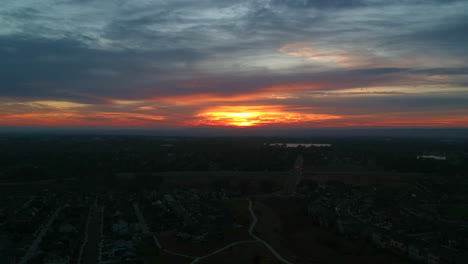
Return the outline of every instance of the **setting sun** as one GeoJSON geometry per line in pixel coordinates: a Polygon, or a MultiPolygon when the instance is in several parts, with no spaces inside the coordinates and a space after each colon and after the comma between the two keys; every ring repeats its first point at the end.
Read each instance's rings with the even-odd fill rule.
{"type": "Polygon", "coordinates": [[[287,124],[301,122],[321,121],[325,120],[342,118],[340,116],[321,114],[311,114],[286,110],[284,106],[222,106],[213,108],[207,109],[197,115],[198,119],[197,123],[201,125],[220,126],[230,126],[245,127],[258,126],[272,124],[287,124]]]}
{"type": "Polygon", "coordinates": [[[3,0],[0,12],[0,127],[120,127],[166,129],[183,129],[193,127],[205,127],[226,129],[263,130],[282,128],[313,129],[317,127],[468,127],[468,58],[466,47],[468,1],[459,0],[403,1],[394,0],[318,1],[267,0],[245,1],[217,1],[125,1],[125,6],[116,1],[60,1],[59,6],[56,0],[28,1],[3,0]],[[106,16],[95,16],[104,12],[106,16]]]}

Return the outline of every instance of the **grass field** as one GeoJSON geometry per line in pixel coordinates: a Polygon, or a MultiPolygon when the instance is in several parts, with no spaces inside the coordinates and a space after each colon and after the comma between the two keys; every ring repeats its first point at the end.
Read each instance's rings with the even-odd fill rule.
{"type": "Polygon", "coordinates": [[[145,238],[138,244],[137,251],[139,255],[143,256],[145,264],[164,264],[168,263],[173,264],[186,264],[190,263],[191,259],[183,257],[177,256],[163,252],[156,248],[152,239],[150,238],[145,238]]]}
{"type": "Polygon", "coordinates": [[[1,214],[9,216],[14,215],[14,213],[18,211],[23,205],[29,201],[29,198],[25,197],[14,197],[13,199],[9,200],[5,200],[0,202],[0,212],[1,214]]]}
{"type": "Polygon", "coordinates": [[[239,224],[243,225],[243,226],[242,230],[237,230],[236,232],[240,233],[244,233],[245,237],[246,238],[250,237],[248,235],[247,229],[249,226],[252,220],[250,214],[248,210],[248,201],[246,200],[226,200],[225,203],[228,209],[233,216],[235,216],[235,221],[239,224]]]}
{"type": "Polygon", "coordinates": [[[308,216],[304,215],[305,205],[304,201],[287,198],[279,198],[261,202],[263,205],[255,207],[260,211],[258,234],[263,238],[276,247],[279,252],[286,258],[298,264],[315,263],[406,263],[410,263],[405,260],[384,251],[378,250],[366,242],[350,240],[331,231],[320,228],[312,224],[308,216]]]}
{"type": "Polygon", "coordinates": [[[316,171],[312,172],[308,171],[303,174],[305,181],[312,180],[319,182],[334,181],[338,181],[350,184],[361,185],[363,186],[377,184],[382,184],[389,188],[405,191],[411,191],[416,189],[416,180],[419,178],[430,178],[434,175],[418,173],[401,173],[391,172],[369,171],[356,171],[352,172],[338,171],[316,171]]]}
{"type": "Polygon", "coordinates": [[[248,228],[251,222],[250,215],[248,211],[248,203],[244,200],[230,200],[226,202],[226,206],[236,218],[238,223],[243,225],[242,229],[233,226],[229,227],[224,230],[224,238],[217,241],[195,243],[190,241],[180,240],[173,236],[160,237],[161,241],[165,248],[188,255],[201,256],[216,250],[233,242],[253,239],[248,235],[248,228]]]}
{"type": "Polygon", "coordinates": [[[199,263],[204,264],[272,264],[281,263],[270,253],[268,249],[264,247],[261,243],[257,243],[253,242],[253,243],[240,244],[226,250],[199,262],[199,263]]]}
{"type": "Polygon", "coordinates": [[[204,186],[211,185],[218,181],[220,181],[232,187],[236,188],[240,187],[243,188],[243,185],[247,185],[252,192],[260,191],[262,187],[262,183],[266,181],[270,181],[276,186],[280,188],[283,184],[285,178],[288,174],[288,172],[264,172],[266,171],[254,172],[228,171],[206,171],[204,172],[166,172],[158,173],[157,175],[162,177],[163,186],[168,186],[178,184],[203,187],[204,186]]]}
{"type": "Polygon", "coordinates": [[[461,220],[468,221],[468,205],[463,205],[465,206],[445,206],[441,208],[440,212],[442,216],[448,219],[453,220],[461,220]]]}

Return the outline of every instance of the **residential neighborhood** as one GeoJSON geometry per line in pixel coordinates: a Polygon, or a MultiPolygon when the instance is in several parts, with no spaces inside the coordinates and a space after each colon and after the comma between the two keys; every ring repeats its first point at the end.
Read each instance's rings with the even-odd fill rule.
{"type": "MultiPolygon", "coordinates": [[[[384,261],[391,263],[462,264],[468,259],[468,182],[464,170],[466,154],[449,143],[446,160],[419,158],[414,152],[423,153],[426,148],[402,155],[377,154],[370,144],[366,150],[346,145],[348,141],[331,144],[321,143],[267,144],[262,140],[239,151],[264,153],[278,165],[266,161],[264,157],[258,157],[256,166],[265,166],[264,170],[239,170],[242,159],[251,160],[254,155],[239,156],[231,170],[220,170],[218,166],[227,166],[231,160],[228,151],[222,148],[215,154],[194,145],[187,151],[177,148],[178,140],[171,140],[169,145],[160,144],[166,139],[157,139],[159,163],[192,167],[192,163],[185,160],[209,160],[211,170],[141,171],[135,169],[144,163],[136,162],[148,148],[145,144],[111,153],[115,159],[102,159],[116,164],[117,170],[95,174],[84,167],[83,178],[65,177],[11,181],[12,175],[35,175],[37,168],[51,161],[43,158],[44,164],[8,166],[6,180],[0,183],[0,264],[23,264],[160,263],[183,264],[206,263],[285,263],[304,264],[348,261],[352,263],[376,263],[384,261]],[[388,158],[393,160],[393,169],[386,169],[388,158]],[[289,170],[272,170],[277,166],[281,167],[289,164],[289,170]],[[425,172],[430,168],[436,172],[425,172]]],[[[67,160],[74,162],[72,157],[82,155],[81,144],[75,152],[67,152],[67,160]]],[[[21,154],[18,165],[39,154],[21,154]]],[[[100,160],[96,157],[88,163],[95,169],[100,167],[100,160]]],[[[95,144],[97,140],[85,138],[82,144],[95,144]]],[[[127,144],[125,140],[107,139],[116,144],[127,144]]],[[[426,151],[435,154],[443,152],[426,151]]],[[[375,144],[388,144],[380,141],[375,144]]]]}

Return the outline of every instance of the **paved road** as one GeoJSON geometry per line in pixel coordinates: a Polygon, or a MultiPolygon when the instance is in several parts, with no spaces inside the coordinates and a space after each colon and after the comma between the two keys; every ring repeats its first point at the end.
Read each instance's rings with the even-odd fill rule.
{"type": "Polygon", "coordinates": [[[104,222],[104,212],[105,208],[104,205],[101,209],[100,215],[100,219],[99,232],[100,240],[98,244],[98,264],[101,264],[102,260],[102,252],[104,233],[103,234],[104,222]]]}
{"type": "Polygon", "coordinates": [[[299,183],[302,181],[303,177],[302,173],[303,167],[303,155],[299,154],[296,159],[295,163],[286,180],[283,192],[288,195],[294,194],[299,183]]]}
{"type": "Polygon", "coordinates": [[[362,198],[362,196],[359,196],[352,201],[348,202],[345,204],[347,208],[345,212],[346,213],[350,216],[360,221],[361,222],[366,223],[369,221],[365,221],[367,220],[361,218],[356,215],[354,215],[351,211],[351,204],[353,204],[357,203],[358,200],[362,198]]]}
{"type": "Polygon", "coordinates": [[[31,198],[26,202],[19,208],[18,208],[14,211],[14,215],[16,215],[25,208],[32,202],[36,199],[35,198],[34,196],[31,198]]]}
{"type": "MultiPolygon", "coordinates": [[[[270,250],[275,257],[282,262],[288,264],[294,264],[288,261],[281,256],[272,246],[262,239],[254,234],[253,232],[258,221],[258,220],[253,209],[253,204],[251,200],[249,201],[248,209],[253,219],[248,231],[249,235],[255,239],[253,240],[249,240],[234,242],[219,249],[211,253],[200,257],[196,257],[190,264],[194,264],[202,260],[217,254],[233,246],[246,243],[261,243],[270,250]]],[[[192,256],[188,256],[183,254],[175,253],[178,255],[188,257],[194,257],[192,256]]],[[[169,253],[174,253],[169,251],[165,251],[169,253]]]]}
{"type": "Polygon", "coordinates": [[[28,249],[24,256],[23,257],[20,261],[19,264],[24,264],[28,262],[34,256],[43,237],[45,236],[51,225],[61,211],[62,207],[60,207],[56,209],[56,210],[49,219],[45,226],[43,227],[36,238],[28,249]]]}
{"type": "Polygon", "coordinates": [[[198,259],[196,258],[200,258],[199,257],[188,255],[180,253],[166,249],[163,249],[163,251],[170,254],[184,257],[198,259]]]}
{"type": "Polygon", "coordinates": [[[232,243],[209,254],[201,257],[197,257],[196,259],[191,262],[191,264],[197,263],[199,261],[217,254],[231,247],[239,244],[248,243],[255,243],[259,241],[253,240],[247,240],[245,241],[240,241],[232,243]]]}
{"type": "Polygon", "coordinates": [[[84,233],[85,231],[83,242],[80,248],[80,250],[78,256],[77,264],[81,264],[84,251],[84,250],[88,243],[89,227],[90,222],[92,213],[93,213],[94,205],[90,207],[86,222],[85,229],[84,233]]]}
{"type": "Polygon", "coordinates": [[[101,234],[100,230],[102,218],[103,209],[101,206],[93,205],[93,209],[92,209],[87,230],[87,242],[85,248],[84,246],[83,254],[81,259],[82,263],[91,264],[98,263],[99,251],[99,243],[101,239],[101,234]]]}
{"type": "Polygon", "coordinates": [[[134,203],[133,205],[135,213],[139,221],[140,226],[143,234],[151,235],[153,239],[156,246],[160,249],[162,248],[162,247],[159,240],[155,234],[151,232],[150,231],[147,224],[145,219],[139,207],[138,203],[134,203]]]}

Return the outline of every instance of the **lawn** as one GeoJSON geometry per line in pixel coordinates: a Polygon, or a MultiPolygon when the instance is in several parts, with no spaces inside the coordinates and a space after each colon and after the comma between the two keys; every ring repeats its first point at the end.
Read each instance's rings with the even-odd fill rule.
{"type": "Polygon", "coordinates": [[[466,206],[445,206],[440,208],[440,212],[442,216],[447,218],[451,220],[461,220],[468,221],[468,207],[466,206]]]}
{"type": "Polygon", "coordinates": [[[263,205],[259,209],[269,206],[269,209],[262,209],[262,217],[259,223],[259,235],[273,245],[277,246],[278,251],[286,258],[298,264],[315,263],[409,263],[399,257],[385,251],[378,250],[368,243],[361,241],[351,240],[335,233],[334,231],[321,228],[314,225],[311,220],[305,213],[306,202],[292,198],[277,198],[266,201],[262,201],[263,205]],[[272,228],[268,236],[268,228],[272,228]],[[269,221],[274,224],[268,224],[269,221]]]}

